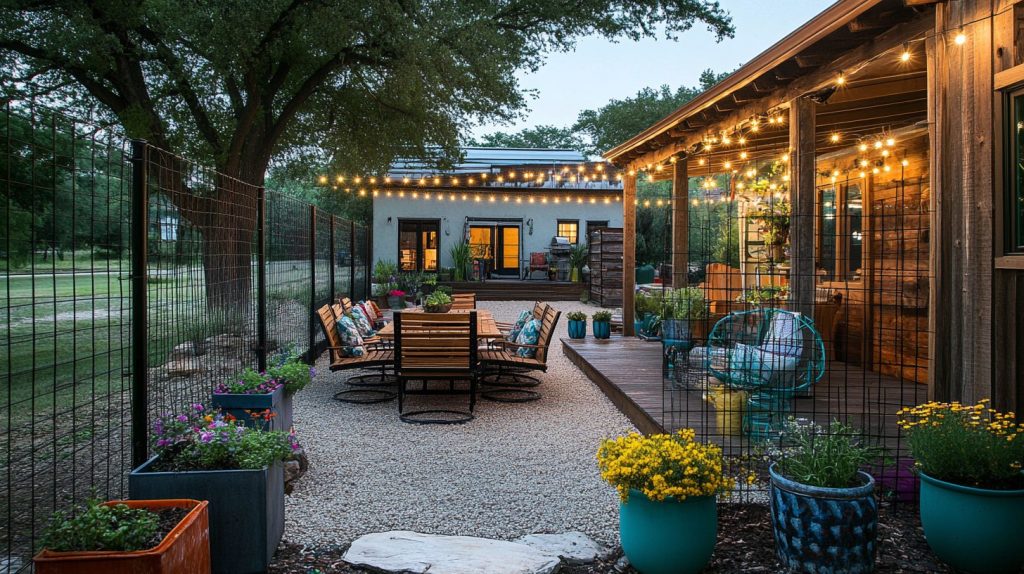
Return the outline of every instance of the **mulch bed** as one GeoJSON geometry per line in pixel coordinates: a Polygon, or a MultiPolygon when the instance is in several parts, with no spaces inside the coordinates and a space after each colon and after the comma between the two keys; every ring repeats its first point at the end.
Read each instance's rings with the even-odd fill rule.
{"type": "MultiPolygon", "coordinates": [[[[767,506],[756,505],[724,504],[719,506],[719,530],[715,554],[705,573],[756,573],[773,574],[785,572],[776,560],[767,506]]],[[[950,569],[940,563],[931,552],[923,536],[916,506],[901,504],[894,508],[886,502],[880,505],[879,542],[875,573],[952,573],[950,569]]],[[[279,549],[269,570],[271,574],[365,573],[369,571],[346,565],[341,559],[345,548],[303,548],[297,545],[284,543],[279,549]]],[[[571,574],[603,574],[620,573],[615,567],[619,556],[614,556],[605,561],[584,566],[565,566],[559,572],[571,574]]],[[[625,573],[636,572],[630,568],[625,573]]]]}

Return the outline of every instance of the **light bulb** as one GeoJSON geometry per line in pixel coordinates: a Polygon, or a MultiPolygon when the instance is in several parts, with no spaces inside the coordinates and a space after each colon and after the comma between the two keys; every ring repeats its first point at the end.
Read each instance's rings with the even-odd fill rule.
{"type": "Polygon", "coordinates": [[[956,45],[964,45],[967,39],[966,36],[962,30],[955,35],[954,41],[956,45]]]}

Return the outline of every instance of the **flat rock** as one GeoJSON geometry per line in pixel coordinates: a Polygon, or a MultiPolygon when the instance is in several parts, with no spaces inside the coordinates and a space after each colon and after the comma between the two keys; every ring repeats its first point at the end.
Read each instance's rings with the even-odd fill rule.
{"type": "Polygon", "coordinates": [[[408,531],[393,531],[364,535],[354,541],[343,557],[349,564],[371,568],[387,572],[405,573],[456,574],[548,574],[556,571],[560,565],[560,559],[556,556],[519,543],[464,536],[444,536],[424,534],[408,531]]]}
{"type": "Polygon", "coordinates": [[[573,531],[559,534],[530,534],[515,540],[516,543],[528,545],[544,553],[561,557],[567,564],[584,564],[593,562],[600,558],[608,557],[609,551],[582,532],[573,531]]]}

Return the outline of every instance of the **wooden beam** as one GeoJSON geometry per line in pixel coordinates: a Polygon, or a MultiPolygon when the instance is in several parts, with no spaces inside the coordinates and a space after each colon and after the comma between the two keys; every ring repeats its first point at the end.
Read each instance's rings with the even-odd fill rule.
{"type": "Polygon", "coordinates": [[[813,320],[815,297],[815,262],[814,239],[816,177],[815,114],[816,103],[808,98],[798,98],[791,103],[789,119],[790,139],[790,190],[792,214],[790,218],[791,266],[790,275],[791,297],[791,309],[813,320]]]}
{"type": "Polygon", "coordinates": [[[625,336],[634,336],[634,306],[636,257],[636,206],[637,176],[626,173],[623,178],[623,276],[622,309],[623,332],[625,336]]]}
{"type": "Polygon", "coordinates": [[[689,227],[689,183],[687,162],[685,160],[674,163],[672,197],[672,266],[673,272],[672,287],[677,289],[688,285],[689,249],[688,245],[689,227]]]}

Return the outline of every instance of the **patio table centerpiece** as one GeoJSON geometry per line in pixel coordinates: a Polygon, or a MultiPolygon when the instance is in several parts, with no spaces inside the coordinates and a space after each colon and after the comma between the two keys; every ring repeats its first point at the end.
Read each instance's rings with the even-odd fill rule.
{"type": "Polygon", "coordinates": [[[451,310],[453,303],[452,297],[444,291],[437,290],[432,292],[424,298],[423,307],[424,311],[431,313],[446,313],[451,310]]]}
{"type": "Polygon", "coordinates": [[[586,336],[586,324],[587,314],[581,311],[575,311],[567,313],[568,325],[568,334],[571,339],[584,339],[586,336]]]}
{"type": "Polygon", "coordinates": [[[34,573],[39,574],[85,573],[106,574],[188,574],[208,571],[210,563],[208,520],[208,502],[195,500],[138,500],[102,502],[91,499],[70,515],[62,511],[55,514],[42,539],[43,550],[34,557],[34,573]]]}
{"type": "Polygon", "coordinates": [[[695,430],[683,429],[675,433],[644,436],[636,433],[605,440],[598,450],[597,457],[602,478],[617,489],[620,499],[620,536],[623,549],[632,566],[644,574],[695,574],[705,567],[713,552],[717,536],[717,510],[716,495],[730,492],[735,482],[724,475],[722,451],[718,446],[697,441],[695,430]]]}
{"type": "Polygon", "coordinates": [[[860,469],[879,460],[883,453],[883,448],[863,442],[858,431],[836,420],[826,430],[814,423],[800,421],[791,417],[784,423],[781,435],[781,449],[775,453],[777,459],[769,468],[771,482],[770,499],[772,528],[779,560],[791,573],[814,574],[825,571],[835,574],[853,574],[873,571],[877,547],[878,513],[874,492],[875,482],[873,477],[860,469]]]}
{"type": "Polygon", "coordinates": [[[592,327],[595,339],[609,339],[610,337],[611,329],[610,324],[612,316],[612,312],[605,310],[595,312],[592,316],[592,327]]]}
{"type": "Polygon", "coordinates": [[[898,411],[898,424],[907,435],[910,448],[920,480],[920,518],[927,542],[937,556],[957,570],[977,574],[1016,574],[1024,565],[1024,544],[1020,543],[1024,527],[1024,424],[1016,423],[1014,413],[992,410],[987,399],[970,406],[957,403],[931,402],[898,411]]]}
{"type": "Polygon", "coordinates": [[[406,292],[399,289],[393,289],[387,292],[387,302],[389,307],[393,310],[403,309],[405,306],[405,300],[406,292]]]}
{"type": "Polygon", "coordinates": [[[217,384],[213,390],[211,406],[232,416],[242,424],[249,426],[258,426],[267,430],[287,430],[285,418],[282,414],[285,390],[285,385],[269,373],[258,372],[253,369],[246,369],[232,380],[217,384]]]}
{"type": "Polygon", "coordinates": [[[154,421],[151,430],[151,444],[155,455],[129,474],[129,492],[132,499],[169,499],[184,498],[209,501],[209,524],[212,573],[243,574],[265,572],[280,540],[284,530],[284,482],[283,463],[298,446],[290,434],[241,425],[232,415],[206,409],[202,404],[194,404],[188,413],[163,415],[154,421]]]}

